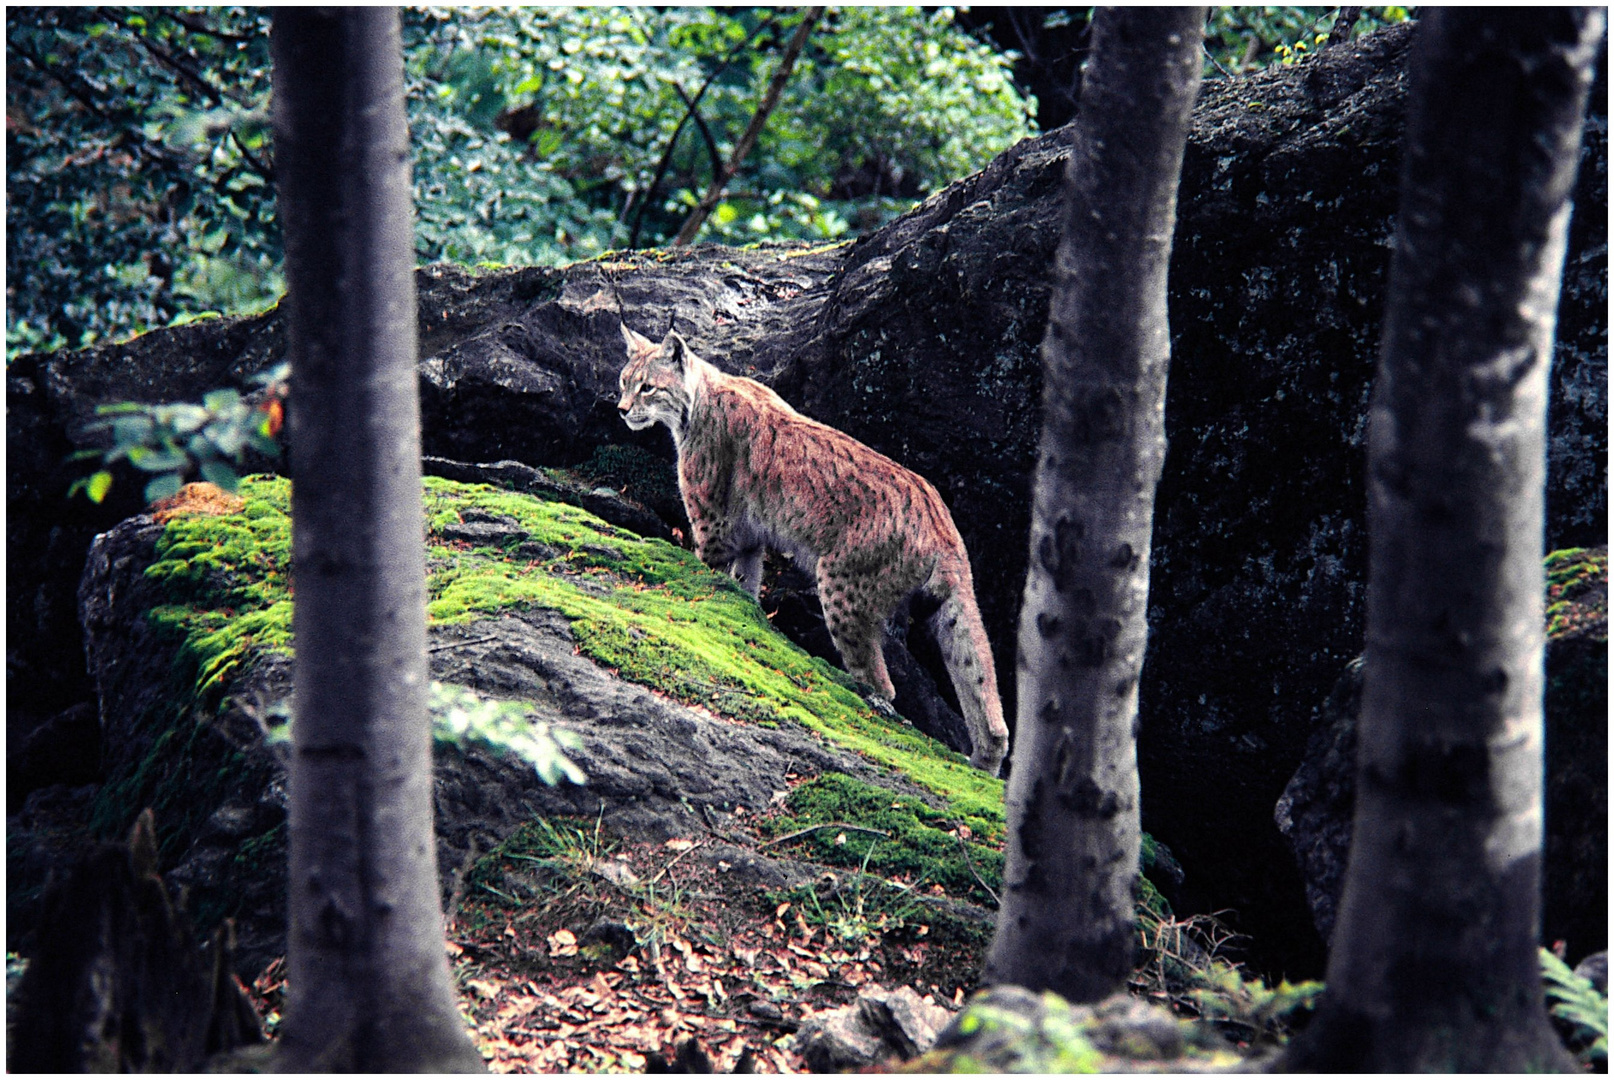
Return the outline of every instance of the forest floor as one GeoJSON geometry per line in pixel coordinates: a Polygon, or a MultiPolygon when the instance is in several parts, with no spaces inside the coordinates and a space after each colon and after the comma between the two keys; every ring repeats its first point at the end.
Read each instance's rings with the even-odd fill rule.
{"type": "MultiPolygon", "coordinates": [[[[825,900],[813,886],[771,891],[745,879],[701,849],[717,845],[712,837],[676,838],[658,844],[621,842],[602,837],[584,821],[533,826],[479,862],[467,878],[448,925],[448,950],[464,1013],[492,1072],[644,1072],[701,1062],[714,1071],[811,1072],[789,1038],[807,1016],[853,1002],[862,989],[910,986],[937,1004],[955,1009],[975,986],[989,936],[940,910],[924,915],[919,904],[893,905],[887,884],[867,874],[825,900]],[[517,900],[516,892],[543,899],[517,900]]],[[[250,990],[270,1033],[278,1026],[284,986],[283,964],[276,960],[250,990]]]]}

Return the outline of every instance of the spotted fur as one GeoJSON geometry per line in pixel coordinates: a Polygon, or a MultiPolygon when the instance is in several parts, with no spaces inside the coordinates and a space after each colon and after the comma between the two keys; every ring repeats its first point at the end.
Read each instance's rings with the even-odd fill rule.
{"type": "Polygon", "coordinates": [[[937,605],[930,622],[972,734],[972,765],[996,774],[1007,748],[1007,732],[997,691],[994,663],[975,600],[968,554],[947,508],[932,484],[844,433],[799,414],[773,391],[753,380],[726,374],[692,353],[682,337],[671,331],[659,345],[623,326],[629,359],[621,374],[619,409],[628,427],[639,431],[659,422],[671,429],[677,449],[679,483],[699,557],[708,565],[730,571],[755,596],[759,592],[764,550],[770,548],[789,554],[814,575],[828,628],[848,671],[890,702],[894,694],[881,647],[884,623],[912,594],[925,594],[937,605]]]}

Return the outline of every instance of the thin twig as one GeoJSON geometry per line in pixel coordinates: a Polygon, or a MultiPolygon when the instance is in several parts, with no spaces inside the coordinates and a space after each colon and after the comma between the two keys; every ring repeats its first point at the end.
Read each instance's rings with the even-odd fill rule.
{"type": "Polygon", "coordinates": [[[498,640],[498,636],[489,636],[483,638],[449,642],[429,647],[427,651],[433,653],[450,649],[486,643],[498,640]]]}
{"type": "Polygon", "coordinates": [[[966,842],[962,836],[955,833],[967,868],[976,882],[988,895],[992,899],[994,906],[1001,906],[998,894],[984,881],[975,868],[968,852],[966,842]]]}
{"type": "Polygon", "coordinates": [[[691,100],[680,84],[675,81],[672,84],[675,91],[686,106],[688,117],[694,121],[706,145],[710,164],[714,177],[721,176],[724,169],[722,157],[713,135],[703,116],[698,111],[697,102],[691,100]]]}
{"type": "Polygon", "coordinates": [[[108,8],[99,8],[99,13],[129,33],[146,52],[160,63],[168,67],[199,89],[216,106],[222,105],[224,98],[223,92],[198,73],[183,64],[171,54],[153,43],[121,17],[108,8]]]}
{"type": "Polygon", "coordinates": [[[268,182],[272,184],[275,179],[272,161],[264,161],[252,153],[241,140],[238,133],[232,128],[229,135],[239,151],[251,166],[268,182]]]}
{"type": "Polygon", "coordinates": [[[706,846],[707,842],[702,842],[695,844],[681,852],[675,857],[647,883],[646,888],[654,887],[676,864],[689,854],[706,846]]]}
{"type": "Polygon", "coordinates": [[[874,835],[889,839],[890,834],[881,830],[857,826],[845,823],[826,823],[805,828],[765,842],[759,845],[759,849],[785,842],[819,831],[827,829],[836,829],[874,835]]]}
{"type": "Polygon", "coordinates": [[[693,240],[721,198],[728,183],[755,144],[778,100],[813,27],[825,11],[826,7],[814,7],[809,10],[787,46],[784,54],[760,102],[721,176],[716,177],[699,204],[687,219],[673,243],[674,247],[686,246],[693,240]]]}
{"type": "Polygon", "coordinates": [[[1235,77],[1222,66],[1211,52],[1207,44],[1201,44],[1205,55],[1222,75],[1226,78],[1230,80],[1235,77]]]}
{"type": "Polygon", "coordinates": [[[206,25],[190,21],[179,13],[172,11],[166,11],[167,16],[175,22],[196,34],[210,36],[221,39],[238,42],[248,42],[254,40],[252,36],[229,32],[210,27],[206,25]]]}
{"type": "Polygon", "coordinates": [[[1358,6],[1341,6],[1329,34],[1326,45],[1331,46],[1349,41],[1355,25],[1362,13],[1363,8],[1358,6]]]}

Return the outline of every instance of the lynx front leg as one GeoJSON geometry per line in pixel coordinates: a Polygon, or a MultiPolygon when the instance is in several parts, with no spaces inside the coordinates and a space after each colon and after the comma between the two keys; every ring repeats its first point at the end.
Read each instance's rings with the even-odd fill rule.
{"type": "Polygon", "coordinates": [[[751,530],[737,527],[730,517],[698,518],[691,514],[697,556],[710,568],[729,571],[755,599],[759,594],[763,567],[763,549],[750,538],[751,530]]]}
{"type": "Polygon", "coordinates": [[[729,566],[730,573],[738,580],[754,598],[759,596],[763,570],[764,550],[759,547],[754,547],[739,554],[729,566]]]}

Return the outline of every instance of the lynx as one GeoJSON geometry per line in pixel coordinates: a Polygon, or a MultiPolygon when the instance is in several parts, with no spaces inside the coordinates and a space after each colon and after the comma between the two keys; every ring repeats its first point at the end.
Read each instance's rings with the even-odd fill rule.
{"type": "Polygon", "coordinates": [[[912,594],[923,594],[938,605],[929,620],[971,732],[973,765],[996,775],[1006,752],[1007,736],[990,649],[974,596],[968,553],[945,505],[931,483],[844,433],[799,414],[772,390],[755,381],[726,374],[693,353],[680,335],[670,331],[659,345],[623,325],[629,360],[621,373],[619,411],[633,431],[663,423],[671,430],[677,451],[679,484],[699,558],[709,566],[732,573],[754,597],[759,592],[766,547],[791,556],[815,578],[828,629],[849,673],[872,687],[886,708],[895,694],[881,651],[885,623],[912,594]]]}

